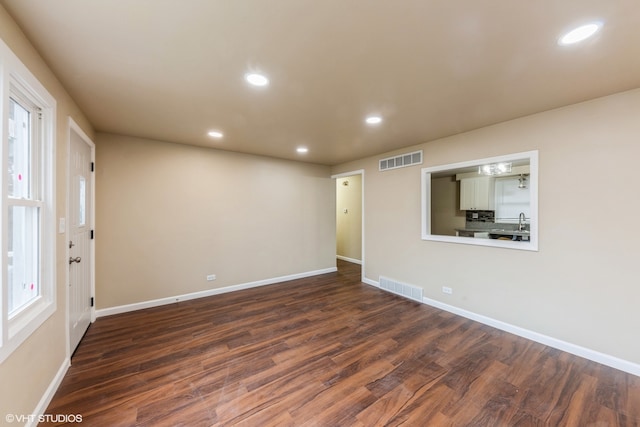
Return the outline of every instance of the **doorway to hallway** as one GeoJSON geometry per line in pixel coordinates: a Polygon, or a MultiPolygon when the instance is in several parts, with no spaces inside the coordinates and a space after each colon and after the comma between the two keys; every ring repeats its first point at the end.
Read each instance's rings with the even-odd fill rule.
{"type": "Polygon", "coordinates": [[[362,260],[362,210],[361,201],[362,175],[353,175],[346,177],[336,179],[336,254],[337,258],[354,263],[361,264],[362,260]]]}
{"type": "Polygon", "coordinates": [[[364,275],[364,262],[365,258],[364,241],[364,170],[359,170],[332,176],[336,182],[336,258],[345,261],[362,265],[362,275],[364,275]]]}

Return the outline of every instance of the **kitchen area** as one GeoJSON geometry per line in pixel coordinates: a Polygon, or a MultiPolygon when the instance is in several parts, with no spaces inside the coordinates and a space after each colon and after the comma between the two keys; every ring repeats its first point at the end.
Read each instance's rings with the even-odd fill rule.
{"type": "Polygon", "coordinates": [[[483,238],[518,241],[528,241],[530,236],[530,232],[527,228],[525,214],[521,212],[518,224],[515,226],[509,223],[495,223],[494,211],[481,211],[477,212],[467,211],[466,216],[467,220],[464,228],[455,228],[456,236],[462,237],[483,238]]]}
{"type": "Polygon", "coordinates": [[[454,169],[432,174],[430,183],[431,199],[431,233],[435,235],[482,239],[506,240],[516,242],[529,242],[531,238],[531,200],[530,165],[524,162],[497,162],[486,164],[481,164],[461,169],[454,169]]]}

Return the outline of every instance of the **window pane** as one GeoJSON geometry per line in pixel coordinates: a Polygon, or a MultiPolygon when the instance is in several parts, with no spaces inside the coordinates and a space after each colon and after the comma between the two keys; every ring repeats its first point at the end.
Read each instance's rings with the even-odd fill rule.
{"type": "Polygon", "coordinates": [[[11,97],[10,101],[9,118],[8,159],[8,193],[10,197],[21,198],[31,198],[30,185],[31,172],[30,167],[31,144],[30,119],[30,112],[11,97]]]}
{"type": "Polygon", "coordinates": [[[26,305],[40,294],[38,267],[39,263],[39,207],[10,206],[8,212],[8,308],[10,316],[22,307],[26,305]]]}
{"type": "Polygon", "coordinates": [[[495,186],[495,218],[496,222],[507,223],[519,223],[520,212],[524,213],[527,219],[531,219],[530,198],[530,192],[528,187],[519,187],[519,179],[514,177],[496,179],[495,186]]]}
{"type": "Polygon", "coordinates": [[[86,187],[85,178],[82,176],[78,176],[78,187],[79,191],[78,198],[78,226],[82,226],[86,225],[86,187]]]}

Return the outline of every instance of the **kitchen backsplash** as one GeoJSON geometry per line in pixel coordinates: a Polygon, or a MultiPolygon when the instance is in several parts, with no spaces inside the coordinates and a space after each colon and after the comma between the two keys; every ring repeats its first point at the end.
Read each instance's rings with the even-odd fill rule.
{"type": "MultiPolygon", "coordinates": [[[[489,230],[498,228],[508,230],[518,230],[518,224],[508,223],[495,223],[495,211],[486,210],[466,210],[466,221],[465,228],[471,230],[489,230]]],[[[527,222],[526,228],[528,231],[529,225],[527,222]]]]}
{"type": "Polygon", "coordinates": [[[494,223],[495,212],[491,210],[466,210],[466,223],[494,223]]]}

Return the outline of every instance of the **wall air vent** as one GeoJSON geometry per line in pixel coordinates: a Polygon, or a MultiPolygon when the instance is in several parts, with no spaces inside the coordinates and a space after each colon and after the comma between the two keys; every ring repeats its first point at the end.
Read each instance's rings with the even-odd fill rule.
{"type": "Polygon", "coordinates": [[[422,303],[423,301],[423,289],[419,287],[398,282],[388,278],[381,276],[379,278],[379,284],[381,289],[391,292],[422,303]]]}
{"type": "Polygon", "coordinates": [[[379,160],[379,171],[383,171],[405,167],[418,164],[422,164],[423,150],[417,151],[400,155],[379,160]]]}

